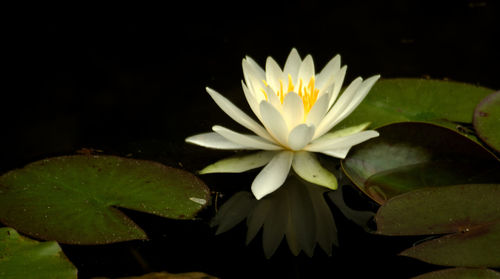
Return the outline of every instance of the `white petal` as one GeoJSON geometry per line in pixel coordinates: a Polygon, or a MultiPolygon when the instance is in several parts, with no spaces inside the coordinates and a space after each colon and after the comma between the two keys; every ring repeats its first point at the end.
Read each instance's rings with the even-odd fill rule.
{"type": "Polygon", "coordinates": [[[262,121],[260,114],[259,103],[256,98],[251,92],[242,80],[242,86],[244,93],[246,99],[250,107],[259,120],[262,121]]]}
{"type": "Polygon", "coordinates": [[[276,154],[276,152],[270,151],[261,151],[263,152],[258,152],[248,155],[228,158],[221,160],[206,167],[198,173],[200,174],[215,173],[239,173],[243,172],[266,165],[276,154]]]}
{"type": "Polygon", "coordinates": [[[270,94],[268,91],[272,92],[272,88],[271,90],[270,87],[266,87],[262,81],[260,83],[255,85],[256,86],[248,86],[249,91],[252,92],[258,104],[259,103],[262,101],[267,101],[270,94]]]}
{"type": "Polygon", "coordinates": [[[254,195],[258,200],[267,195],[273,192],[279,188],[285,181],[288,175],[293,159],[293,152],[287,151],[283,151],[274,156],[274,157],[262,170],[257,176],[254,180],[252,184],[251,189],[254,195]]]}
{"type": "Polygon", "coordinates": [[[318,98],[322,97],[323,95],[327,95],[332,96],[334,89],[335,85],[332,80],[332,82],[329,85],[324,88],[320,89],[318,93],[318,98]]]}
{"type": "Polygon", "coordinates": [[[314,130],[315,130],[314,126],[309,126],[305,124],[300,124],[291,131],[288,137],[288,146],[293,150],[300,150],[310,142],[314,134],[314,130]]]}
{"type": "Polygon", "coordinates": [[[292,165],[296,173],[305,180],[315,184],[323,186],[333,190],[337,189],[338,186],[336,176],[329,171],[321,166],[315,155],[309,152],[305,151],[301,151],[295,153],[292,165]]]}
{"type": "Polygon", "coordinates": [[[186,138],[186,142],[190,143],[209,148],[234,150],[239,149],[247,149],[247,147],[230,141],[218,134],[213,132],[205,133],[196,135],[186,138]]]}
{"type": "Polygon", "coordinates": [[[302,99],[300,98],[298,94],[294,92],[290,92],[285,96],[283,104],[283,116],[290,130],[291,129],[299,124],[304,122],[304,107],[302,99]]]}
{"type": "Polygon", "coordinates": [[[344,108],[341,114],[336,121],[335,125],[344,119],[349,115],[350,115],[353,110],[357,108],[357,107],[363,100],[369,92],[372,87],[375,83],[380,77],[380,75],[376,75],[365,80],[357,91],[352,97],[351,101],[348,103],[347,107],[344,108]]]}
{"type": "Polygon", "coordinates": [[[340,55],[337,55],[333,58],[332,58],[322,70],[321,72],[316,75],[316,87],[321,91],[330,86],[334,81],[340,68],[341,62],[340,55]]]}
{"type": "Polygon", "coordinates": [[[282,105],[280,98],[277,95],[273,89],[269,86],[262,88],[265,90],[267,97],[267,101],[271,104],[279,111],[281,111],[282,105]]]}
{"type": "Polygon", "coordinates": [[[260,103],[260,111],[262,118],[263,123],[266,128],[271,135],[280,143],[284,146],[286,146],[288,135],[288,129],[285,121],[280,112],[273,106],[267,102],[264,101],[260,103]]]}
{"type": "Polygon", "coordinates": [[[314,76],[315,72],[313,59],[312,59],[311,55],[307,55],[304,60],[303,60],[298,73],[298,78],[295,82],[294,84],[298,84],[298,80],[302,79],[303,82],[307,84],[311,78],[312,77],[314,76]]]}
{"type": "Polygon", "coordinates": [[[264,98],[263,94],[259,90],[262,86],[262,81],[265,80],[265,73],[251,58],[247,57],[246,59],[243,59],[242,64],[243,71],[245,82],[247,86],[250,91],[254,96],[259,101],[264,98]]]}
{"type": "Polygon", "coordinates": [[[322,136],[319,140],[319,137],[316,141],[336,138],[343,137],[353,134],[358,133],[366,129],[370,124],[370,122],[366,122],[361,124],[333,131],[322,136]]]}
{"type": "Polygon", "coordinates": [[[380,134],[374,130],[368,130],[342,137],[336,137],[332,138],[328,137],[323,138],[323,137],[319,138],[311,143],[311,144],[305,147],[304,150],[318,152],[326,151],[328,150],[345,148],[350,147],[365,141],[372,138],[376,137],[380,134]]]}
{"type": "Polygon", "coordinates": [[[266,80],[269,85],[273,90],[273,91],[277,92],[279,90],[280,86],[280,80],[283,80],[283,73],[281,69],[277,63],[272,57],[268,57],[266,61],[266,80]]]}
{"type": "Polygon", "coordinates": [[[330,99],[329,106],[328,106],[330,109],[337,98],[340,91],[342,87],[344,79],[346,74],[347,66],[343,66],[336,75],[334,82],[334,87],[331,94],[330,99]]]}
{"type": "Polygon", "coordinates": [[[296,82],[297,78],[299,69],[302,62],[302,61],[296,49],[294,47],[290,53],[286,61],[283,72],[284,72],[285,78],[288,78],[288,74],[292,77],[292,81],[296,82]]]}
{"type": "Polygon", "coordinates": [[[283,148],[270,142],[269,142],[257,136],[241,134],[233,131],[221,126],[215,126],[211,129],[228,140],[239,144],[246,147],[246,149],[252,149],[273,150],[279,150],[283,148]]]}
{"type": "Polygon", "coordinates": [[[243,60],[243,62],[247,64],[248,68],[246,69],[250,69],[252,74],[258,79],[261,80],[265,79],[265,72],[251,57],[247,56],[243,60]]]}
{"type": "Polygon", "coordinates": [[[362,79],[359,77],[353,81],[347,88],[339,99],[335,104],[328,112],[325,116],[321,121],[316,131],[314,138],[318,138],[327,132],[337,123],[336,120],[341,113],[344,107],[347,106],[347,102],[351,99],[352,95],[356,92],[362,83],[362,79]]]}
{"type": "Polygon", "coordinates": [[[329,150],[320,152],[326,155],[337,158],[344,159],[347,155],[351,147],[346,147],[348,148],[342,148],[329,150]]]}
{"type": "Polygon", "coordinates": [[[314,125],[316,128],[320,122],[323,118],[328,108],[329,96],[330,95],[326,94],[322,96],[321,96],[315,103],[307,115],[306,122],[309,125],[314,125]]]}
{"type": "Polygon", "coordinates": [[[234,120],[241,125],[252,131],[259,136],[268,140],[272,141],[272,138],[264,128],[242,111],[227,99],[213,89],[207,87],[206,90],[221,109],[227,114],[234,120]]]}

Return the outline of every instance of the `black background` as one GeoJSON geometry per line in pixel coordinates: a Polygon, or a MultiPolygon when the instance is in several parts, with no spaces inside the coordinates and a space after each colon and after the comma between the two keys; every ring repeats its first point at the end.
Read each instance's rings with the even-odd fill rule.
{"type": "MultiPolygon", "coordinates": [[[[252,2],[225,4],[218,2],[181,2],[164,6],[110,6],[95,5],[42,7],[28,11],[20,10],[4,25],[5,87],[2,91],[0,171],[4,172],[41,158],[73,153],[84,146],[99,149],[106,153],[154,160],[193,171],[227,154],[184,145],[184,137],[209,130],[214,123],[237,128],[210,99],[203,88],[210,85],[248,112],[241,89],[241,59],[247,54],[263,65],[267,56],[272,56],[282,65],[292,47],[296,47],[301,55],[312,54],[318,70],[336,54],[342,54],[342,63],[348,65],[346,81],[378,74],[383,78],[402,77],[418,77],[454,80],[499,89],[498,56],[498,1],[372,1],[368,3],[307,1],[252,2]]],[[[412,243],[409,239],[387,239],[368,235],[338,215],[341,245],[330,259],[320,252],[312,259],[290,256],[285,244],[271,260],[264,260],[259,238],[246,247],[244,243],[244,225],[216,238],[208,225],[209,209],[199,222],[174,221],[135,213],[129,213],[146,231],[153,241],[111,245],[104,247],[84,247],[62,246],[79,270],[82,278],[93,276],[123,276],[165,270],[172,272],[203,271],[225,278],[319,278],[321,273],[328,272],[334,278],[346,278],[341,272],[350,272],[349,278],[370,275],[374,277],[404,278],[438,268],[394,255],[412,243]]],[[[229,184],[239,190],[246,189],[254,173],[237,176],[201,178],[213,189],[229,184]]],[[[360,203],[369,202],[358,197],[360,203]]]]}

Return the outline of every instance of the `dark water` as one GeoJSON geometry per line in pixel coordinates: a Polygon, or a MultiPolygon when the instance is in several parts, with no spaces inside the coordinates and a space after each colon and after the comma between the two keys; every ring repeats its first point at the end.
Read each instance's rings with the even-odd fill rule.
{"type": "MultiPolygon", "coordinates": [[[[248,54],[262,65],[269,54],[282,64],[292,47],[296,47],[301,55],[312,54],[318,70],[337,53],[341,53],[343,64],[348,64],[347,83],[358,76],[367,77],[378,73],[385,77],[427,77],[460,81],[499,89],[497,46],[493,42],[498,33],[499,8],[495,1],[469,1],[434,2],[430,1],[372,1],[371,5],[354,2],[327,5],[320,1],[297,1],[277,3],[245,3],[242,7],[184,2],[174,8],[146,7],[112,7],[77,7],[61,12],[49,9],[26,11],[6,26],[7,85],[2,93],[2,140],[0,171],[4,172],[41,158],[72,153],[83,147],[101,149],[107,154],[127,155],[156,161],[193,171],[232,153],[206,150],[184,144],[184,137],[209,130],[214,123],[232,128],[241,129],[222,113],[204,91],[205,86],[213,87],[248,112],[240,86],[242,58],[248,54]]],[[[332,207],[339,232],[340,247],[334,249],[332,258],[319,251],[312,259],[302,255],[295,257],[290,254],[285,242],[269,261],[264,258],[259,236],[246,247],[244,224],[218,237],[208,225],[215,210],[211,207],[201,213],[199,221],[176,221],[134,212],[127,212],[150,236],[151,240],[94,247],[63,246],[64,251],[79,270],[81,277],[134,275],[152,271],[186,272],[201,271],[225,278],[319,278],[326,273],[336,278],[367,276],[393,278],[404,278],[439,268],[395,255],[417,240],[412,238],[389,238],[369,235],[332,207]]],[[[235,192],[247,189],[255,172],[236,175],[201,177],[213,189],[224,192],[221,203],[235,192]]],[[[346,193],[348,202],[361,210],[373,208],[369,201],[354,190],[346,193]]]]}

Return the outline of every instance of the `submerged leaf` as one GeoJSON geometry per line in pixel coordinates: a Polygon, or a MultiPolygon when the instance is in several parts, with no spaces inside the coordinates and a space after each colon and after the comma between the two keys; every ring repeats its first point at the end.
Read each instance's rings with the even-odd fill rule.
{"type": "Polygon", "coordinates": [[[475,142],[448,129],[425,123],[398,123],[379,128],[380,136],[367,142],[354,147],[347,158],[342,161],[342,167],[347,175],[358,188],[377,202],[382,205],[387,199],[409,191],[423,187],[475,183],[492,183],[500,180],[500,163],[494,155],[475,142]]]}
{"type": "Polygon", "coordinates": [[[11,171],[0,177],[0,221],[24,233],[38,238],[73,244],[102,244],[137,239],[143,239],[147,236],[137,225],[117,208],[125,208],[176,219],[192,219],[199,210],[205,206],[209,197],[209,190],[203,182],[190,173],[149,161],[128,159],[114,156],[93,156],[78,155],[50,158],[32,163],[21,169],[11,171]]]}
{"type": "Polygon", "coordinates": [[[377,224],[377,233],[385,235],[438,235],[445,234],[445,236],[420,243],[402,252],[401,254],[434,264],[449,266],[482,267],[500,267],[500,208],[499,204],[500,196],[500,184],[469,184],[416,190],[393,198],[379,208],[375,219],[377,224]]]}
{"type": "Polygon", "coordinates": [[[54,241],[40,242],[21,236],[12,228],[4,227],[0,229],[0,278],[47,279],[66,279],[77,278],[77,270],[70,261],[66,258],[58,244],[54,241]]]}
{"type": "Polygon", "coordinates": [[[474,113],[474,127],[479,137],[489,146],[498,152],[500,152],[500,91],[492,94],[483,99],[477,106],[474,113]]]}

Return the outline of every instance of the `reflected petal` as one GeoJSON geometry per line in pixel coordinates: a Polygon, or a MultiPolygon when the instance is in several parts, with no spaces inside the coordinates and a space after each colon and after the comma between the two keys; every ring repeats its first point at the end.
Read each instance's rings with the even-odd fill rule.
{"type": "Polygon", "coordinates": [[[329,189],[313,185],[292,175],[288,177],[283,186],[275,192],[264,199],[256,200],[252,194],[247,192],[240,192],[235,194],[220,208],[212,222],[211,226],[218,226],[217,235],[234,227],[246,217],[246,223],[248,228],[246,240],[247,246],[253,238],[262,230],[262,241],[265,257],[270,258],[279,247],[285,234],[291,253],[297,256],[303,250],[307,256],[312,257],[317,243],[330,256],[333,245],[338,245],[337,238],[337,232],[333,216],[323,194],[329,189]]]}
{"type": "Polygon", "coordinates": [[[253,210],[257,204],[257,201],[250,192],[241,191],[235,194],[220,207],[215,216],[212,220],[210,224],[211,227],[217,226],[216,235],[220,234],[227,231],[231,229],[248,217],[249,213],[253,211],[253,210]]]}

